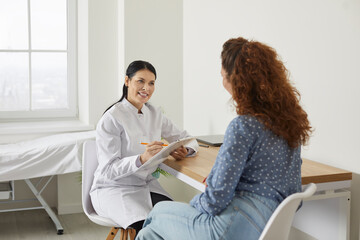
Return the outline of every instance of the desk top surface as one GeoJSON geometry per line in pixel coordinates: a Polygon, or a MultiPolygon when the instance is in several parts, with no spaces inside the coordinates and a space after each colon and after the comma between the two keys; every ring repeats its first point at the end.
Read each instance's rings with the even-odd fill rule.
{"type": "MultiPolygon", "coordinates": [[[[172,158],[165,161],[164,163],[170,167],[202,183],[204,179],[210,173],[211,169],[215,162],[216,157],[219,149],[218,147],[212,147],[206,148],[200,147],[198,153],[196,157],[188,158],[178,161],[176,161],[172,158]]],[[[352,172],[347,171],[324,164],[313,161],[307,159],[303,159],[302,170],[302,184],[304,185],[310,183],[322,183],[339,181],[352,180],[352,172]]]]}

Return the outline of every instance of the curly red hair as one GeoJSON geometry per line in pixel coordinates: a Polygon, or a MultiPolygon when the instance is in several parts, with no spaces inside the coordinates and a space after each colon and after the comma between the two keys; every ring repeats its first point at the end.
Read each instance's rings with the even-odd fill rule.
{"type": "Polygon", "coordinates": [[[221,55],[222,62],[222,66],[227,75],[226,78],[230,83],[232,87],[232,96],[236,106],[236,110],[239,115],[250,115],[254,116],[262,122],[266,128],[271,130],[275,134],[284,138],[290,147],[295,148],[302,144],[305,145],[308,141],[312,130],[306,113],[299,104],[300,95],[296,88],[291,85],[289,79],[287,70],[274,49],[264,44],[254,41],[249,41],[240,37],[241,38],[231,39],[224,43],[221,55]]]}

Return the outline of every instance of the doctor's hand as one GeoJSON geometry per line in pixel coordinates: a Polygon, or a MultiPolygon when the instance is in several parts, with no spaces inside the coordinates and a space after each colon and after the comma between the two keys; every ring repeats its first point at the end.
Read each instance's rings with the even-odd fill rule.
{"type": "Polygon", "coordinates": [[[183,146],[182,146],[178,148],[177,149],[170,153],[170,155],[176,159],[176,160],[180,160],[184,158],[185,158],[188,153],[188,150],[183,146]]]}
{"type": "Polygon", "coordinates": [[[162,150],[163,146],[163,142],[158,141],[154,141],[146,145],[146,148],[144,153],[140,155],[140,159],[142,165],[143,164],[156,154],[162,150]]]}

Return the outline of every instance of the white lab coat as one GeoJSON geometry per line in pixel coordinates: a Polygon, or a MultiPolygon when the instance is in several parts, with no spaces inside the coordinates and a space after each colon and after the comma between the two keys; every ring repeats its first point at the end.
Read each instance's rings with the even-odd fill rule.
{"type": "MultiPolygon", "coordinates": [[[[94,180],[90,194],[94,208],[98,214],[111,219],[122,227],[126,228],[133,223],[145,219],[152,208],[152,204],[150,196],[150,192],[158,193],[170,197],[151,174],[156,170],[156,166],[149,169],[139,169],[136,163],[137,159],[145,150],[145,146],[140,144],[142,142],[160,141],[162,137],[169,142],[172,142],[182,138],[190,136],[186,131],[181,131],[168,119],[162,114],[161,110],[156,108],[148,103],[144,104],[139,115],[138,109],[125,99],[116,104],[104,114],[97,125],[96,132],[96,138],[97,154],[99,165],[94,175],[94,180]]],[[[194,141],[186,146],[195,150],[195,155],[198,148],[198,142],[194,141]]]]}

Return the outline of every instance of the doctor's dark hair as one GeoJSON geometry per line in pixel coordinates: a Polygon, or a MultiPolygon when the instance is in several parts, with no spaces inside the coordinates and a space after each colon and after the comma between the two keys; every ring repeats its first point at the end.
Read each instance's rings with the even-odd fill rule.
{"type": "MultiPolygon", "coordinates": [[[[137,60],[129,64],[129,65],[126,71],[126,76],[130,79],[139,71],[145,69],[149,70],[151,72],[155,75],[155,80],[157,76],[156,71],[153,65],[147,61],[137,60]]],[[[127,100],[128,91],[128,87],[127,87],[124,82],[123,89],[123,93],[121,99],[116,102],[106,109],[104,113],[109,110],[112,106],[119,102],[121,102],[125,97],[127,100]]]]}
{"type": "Polygon", "coordinates": [[[287,142],[290,147],[294,148],[307,143],[312,131],[307,114],[300,105],[300,95],[297,89],[290,82],[287,70],[274,49],[262,43],[255,41],[251,41],[240,37],[235,39],[230,39],[224,43],[221,55],[222,67],[226,73],[226,79],[230,82],[232,89],[232,96],[236,106],[236,110],[239,115],[250,115],[255,117],[263,123],[265,127],[277,135],[283,137],[287,142]]]}

